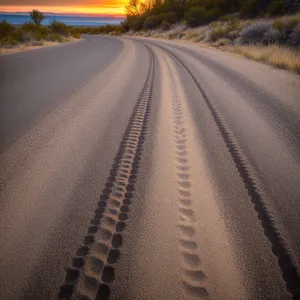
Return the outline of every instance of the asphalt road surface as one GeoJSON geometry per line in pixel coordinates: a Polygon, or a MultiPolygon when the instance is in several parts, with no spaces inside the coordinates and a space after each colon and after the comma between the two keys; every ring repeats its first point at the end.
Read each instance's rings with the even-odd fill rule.
{"type": "Polygon", "coordinates": [[[90,299],[95,300],[177,300],[204,299],[227,300],[300,300],[300,76],[236,56],[194,45],[149,39],[89,36],[80,42],[0,57],[0,150],[0,300],[90,299]]]}

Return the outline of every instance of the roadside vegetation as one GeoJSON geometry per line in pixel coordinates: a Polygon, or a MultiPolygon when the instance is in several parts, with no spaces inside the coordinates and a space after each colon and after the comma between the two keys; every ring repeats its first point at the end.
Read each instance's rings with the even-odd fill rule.
{"type": "Polygon", "coordinates": [[[176,39],[209,45],[224,50],[240,54],[248,58],[268,63],[278,67],[287,69],[294,72],[300,73],[300,24],[299,1],[293,0],[195,0],[178,1],[167,0],[163,2],[140,4],[135,0],[130,0],[127,10],[127,17],[122,25],[131,35],[146,36],[169,39],[176,39]]]}
{"type": "Polygon", "coordinates": [[[126,8],[127,12],[126,20],[118,26],[109,25],[100,27],[79,29],[84,33],[90,34],[129,35],[187,41],[215,47],[220,49],[237,53],[249,58],[269,63],[278,67],[288,69],[294,72],[300,73],[300,0],[164,0],[146,0],[142,2],[138,0],[131,0],[126,8]]]}
{"type": "Polygon", "coordinates": [[[5,20],[0,22],[0,48],[15,48],[24,46],[27,47],[43,46],[45,44],[53,42],[57,42],[61,43],[64,42],[69,41],[75,38],[80,38],[80,32],[75,28],[67,26],[65,23],[57,21],[54,18],[51,22],[49,26],[44,26],[42,23],[44,19],[43,13],[37,10],[33,10],[30,14],[31,21],[26,22],[20,26],[14,26],[5,20]]]}
{"type": "Polygon", "coordinates": [[[253,60],[265,62],[277,67],[289,70],[300,74],[300,13],[293,16],[283,16],[274,18],[240,19],[232,17],[227,20],[219,20],[202,26],[191,28],[184,24],[173,25],[169,30],[163,30],[159,29],[136,31],[129,31],[127,34],[138,36],[162,38],[172,40],[178,40],[195,43],[215,47],[221,50],[232,52],[239,54],[253,60]]]}
{"type": "Polygon", "coordinates": [[[15,27],[5,21],[0,22],[0,47],[14,47],[21,44],[30,45],[41,45],[46,42],[62,42],[74,38],[79,38],[83,34],[129,35],[160,38],[185,41],[212,46],[227,51],[233,52],[258,61],[263,61],[278,67],[300,73],[300,0],[159,0],[130,0],[126,8],[127,14],[125,20],[119,25],[108,25],[96,27],[71,27],[61,22],[53,20],[49,26],[42,25],[43,14],[36,10],[31,13],[31,22],[26,23],[19,27],[15,27]]]}

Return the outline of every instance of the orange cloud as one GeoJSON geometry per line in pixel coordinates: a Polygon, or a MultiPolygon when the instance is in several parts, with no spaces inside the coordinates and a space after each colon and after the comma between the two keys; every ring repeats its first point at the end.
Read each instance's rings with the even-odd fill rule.
{"type": "Polygon", "coordinates": [[[63,13],[68,14],[96,14],[116,16],[123,16],[125,13],[125,6],[128,2],[125,0],[117,1],[111,0],[113,1],[105,1],[107,4],[97,5],[92,4],[88,6],[86,5],[78,5],[80,6],[74,5],[63,5],[65,6],[59,5],[55,6],[45,5],[5,5],[0,6],[0,12],[7,12],[5,13],[14,12],[26,12],[30,11],[34,8],[44,12],[63,13]]]}

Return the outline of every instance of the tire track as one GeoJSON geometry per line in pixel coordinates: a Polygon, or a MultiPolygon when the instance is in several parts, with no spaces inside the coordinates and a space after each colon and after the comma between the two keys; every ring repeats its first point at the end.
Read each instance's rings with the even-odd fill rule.
{"type": "MultiPolygon", "coordinates": [[[[177,78],[173,75],[175,72],[171,67],[168,59],[164,57],[168,72],[166,75],[169,79],[166,85],[168,85],[167,89],[171,91],[166,96],[170,101],[170,110],[172,118],[171,124],[173,133],[171,132],[174,142],[173,146],[174,158],[171,162],[175,168],[176,184],[173,188],[176,192],[177,216],[178,218],[176,227],[177,231],[177,241],[181,258],[181,272],[180,276],[183,289],[186,295],[186,299],[209,299],[209,293],[205,287],[205,283],[207,278],[202,269],[202,262],[199,253],[199,248],[197,243],[196,218],[193,206],[193,195],[192,182],[190,172],[191,167],[190,162],[189,130],[186,118],[185,108],[183,102],[183,97],[179,90],[180,86],[177,78]]],[[[165,114],[170,113],[166,111],[165,114]]]]}
{"type": "Polygon", "coordinates": [[[237,170],[244,183],[255,209],[257,213],[257,216],[260,221],[266,237],[268,238],[271,244],[271,249],[273,253],[277,258],[277,261],[282,273],[282,277],[286,284],[287,290],[292,294],[293,300],[300,300],[300,269],[297,261],[286,239],[281,233],[274,214],[263,197],[259,184],[255,177],[254,173],[251,169],[238,144],[234,136],[227,127],[222,117],[204,91],[196,78],[188,68],[177,56],[167,49],[157,44],[146,42],[160,49],[168,54],[183,67],[190,76],[197,87],[206,103],[219,130],[223,138],[227,148],[235,164],[237,170]]]}
{"type": "Polygon", "coordinates": [[[124,134],[104,189],[102,191],[93,219],[81,247],[77,250],[76,254],[72,259],[72,265],[67,270],[64,284],[60,288],[59,299],[86,299],[107,300],[110,296],[110,283],[115,279],[115,270],[114,265],[119,259],[121,254],[120,251],[123,241],[122,233],[125,228],[129,210],[132,199],[144,142],[147,129],[147,125],[151,107],[151,102],[153,86],[155,65],[153,53],[148,46],[145,46],[149,52],[150,58],[150,68],[143,88],[139,96],[124,134]]]}
{"type": "Polygon", "coordinates": [[[192,206],[192,202],[191,183],[189,179],[189,163],[187,146],[188,136],[187,129],[185,125],[183,107],[176,90],[176,86],[174,86],[172,93],[173,127],[174,131],[176,154],[176,172],[178,188],[178,209],[179,223],[178,227],[179,235],[179,241],[183,263],[184,275],[182,279],[183,286],[189,297],[204,299],[208,299],[208,291],[203,286],[203,281],[207,278],[201,269],[201,261],[197,253],[198,247],[197,243],[195,239],[196,234],[195,227],[195,215],[192,206]]]}

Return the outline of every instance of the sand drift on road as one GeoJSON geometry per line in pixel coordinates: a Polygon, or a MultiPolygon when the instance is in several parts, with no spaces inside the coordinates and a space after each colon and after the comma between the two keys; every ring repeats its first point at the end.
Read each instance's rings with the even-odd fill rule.
{"type": "Polygon", "coordinates": [[[171,299],[279,299],[300,299],[300,217],[299,200],[300,184],[299,103],[300,80],[298,75],[216,51],[171,42],[137,38],[115,38],[91,36],[81,43],[6,56],[1,59],[5,75],[1,83],[1,123],[0,186],[2,207],[0,213],[1,299],[171,299]]]}

